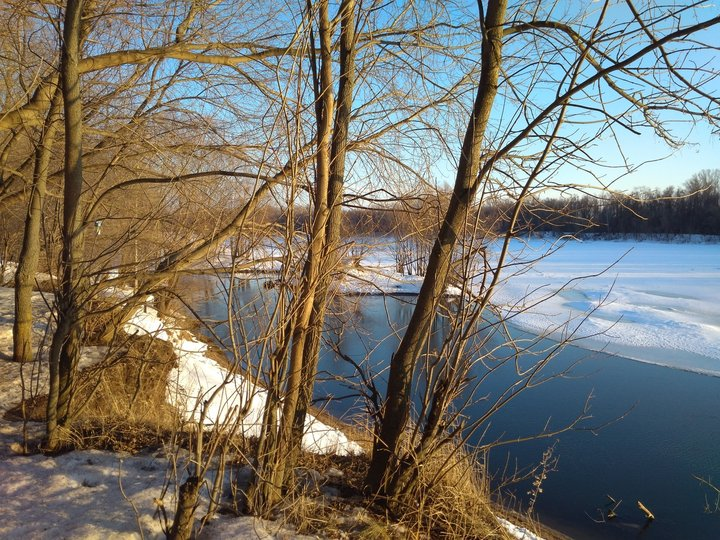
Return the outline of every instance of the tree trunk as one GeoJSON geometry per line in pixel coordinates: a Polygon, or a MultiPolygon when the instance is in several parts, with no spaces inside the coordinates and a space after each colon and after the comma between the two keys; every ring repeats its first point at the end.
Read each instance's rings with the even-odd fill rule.
{"type": "Polygon", "coordinates": [[[303,435],[305,419],[311,403],[320,351],[320,347],[329,291],[339,259],[339,254],[346,159],[349,128],[352,111],[352,102],[355,79],[355,0],[345,0],[341,5],[340,72],[337,106],[335,110],[334,129],[332,136],[328,169],[328,192],[327,197],[329,212],[324,232],[325,236],[325,246],[319,273],[319,282],[313,308],[312,322],[304,345],[303,356],[302,380],[298,402],[294,416],[293,427],[294,437],[298,440],[303,435]]]}
{"type": "Polygon", "coordinates": [[[65,119],[65,163],[64,167],[62,276],[57,298],[57,329],[53,338],[50,354],[50,390],[48,404],[48,422],[47,427],[48,445],[51,450],[55,449],[62,443],[61,432],[67,427],[76,366],[79,355],[81,338],[81,327],[80,323],[81,305],[79,298],[82,286],[80,263],[82,259],[83,236],[82,231],[82,205],[81,198],[83,183],[82,158],[82,99],[78,66],[80,56],[82,0],[68,0],[65,15],[61,64],[61,77],[65,119]]]}
{"type": "Polygon", "coordinates": [[[481,75],[471,117],[465,134],[452,197],[429,259],[427,272],[420,291],[414,311],[404,336],[391,362],[387,392],[367,479],[367,486],[372,493],[382,496],[393,496],[389,489],[394,477],[400,472],[398,463],[400,440],[408,420],[411,401],[411,385],[416,363],[427,341],[432,323],[445,288],[458,235],[480,182],[479,178],[481,147],[497,90],[501,61],[503,26],[507,4],[506,0],[490,0],[488,4],[486,19],[481,21],[483,30],[481,75]]]}
{"type": "MultiPolygon", "coordinates": [[[[316,68],[318,61],[313,56],[313,65],[317,134],[313,222],[307,259],[303,269],[303,279],[298,298],[297,314],[292,329],[292,341],[280,423],[276,439],[269,439],[260,456],[264,477],[257,480],[266,485],[255,490],[254,507],[264,512],[275,506],[292,476],[292,471],[299,457],[304,429],[304,422],[311,400],[318,358],[331,272],[335,265],[340,229],[345,157],[352,99],[354,64],[354,0],[345,0],[341,6],[342,21],[341,34],[341,76],[339,90],[339,107],[336,113],[333,133],[332,29],[329,18],[328,1],[319,2],[320,71],[316,68]]],[[[312,13],[312,6],[308,1],[308,10],[312,13]]]]}
{"type": "Polygon", "coordinates": [[[192,537],[194,518],[194,513],[198,500],[201,483],[197,476],[190,476],[180,487],[176,513],[173,520],[173,525],[168,536],[169,540],[187,540],[192,537]]]}
{"type": "Polygon", "coordinates": [[[15,278],[15,317],[13,327],[13,359],[18,362],[29,362],[33,360],[32,343],[32,314],[31,295],[38,264],[40,248],[40,234],[43,212],[43,207],[49,170],[49,164],[54,138],[58,128],[61,97],[59,86],[53,95],[49,111],[35,153],[35,162],[33,176],[33,185],[29,201],[22,246],[15,278]]]}
{"type": "MultiPolygon", "coordinates": [[[[257,476],[254,492],[254,510],[266,515],[277,505],[288,482],[297,456],[301,447],[301,438],[293,437],[293,422],[301,389],[304,363],[303,355],[305,343],[313,322],[313,310],[325,241],[324,229],[328,218],[328,207],[327,202],[329,159],[329,142],[333,103],[331,81],[330,37],[327,0],[320,2],[321,52],[321,73],[319,83],[316,75],[316,115],[318,124],[313,222],[308,253],[303,269],[302,279],[296,298],[296,308],[291,310],[293,321],[285,336],[292,336],[289,354],[287,379],[282,397],[282,413],[276,435],[268,433],[263,439],[266,443],[258,457],[263,477],[257,476]]],[[[265,429],[274,431],[275,415],[266,418],[265,429]]],[[[285,351],[288,343],[283,343],[280,351],[285,351]]]]}

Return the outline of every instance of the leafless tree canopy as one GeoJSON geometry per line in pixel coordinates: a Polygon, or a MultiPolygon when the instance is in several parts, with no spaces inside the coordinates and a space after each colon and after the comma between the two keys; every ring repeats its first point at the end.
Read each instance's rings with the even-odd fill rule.
{"type": "MultiPolygon", "coordinates": [[[[461,422],[463,403],[480,395],[467,376],[480,360],[476,331],[492,314],[492,292],[504,275],[510,239],[529,229],[615,227],[627,214],[674,222],[678,207],[698,217],[697,232],[718,231],[718,171],[700,172],[676,192],[619,194],[613,182],[643,163],[627,141],[652,137],[671,150],[680,147],[695,124],[718,133],[720,116],[720,17],[711,2],[558,2],[490,0],[486,2],[378,2],[370,0],[309,0],[302,2],[107,1],[77,0],[58,2],[7,0],[0,7],[0,260],[17,259],[15,360],[32,360],[30,295],[38,270],[53,274],[55,333],[51,344],[47,435],[50,449],[66,444],[72,425],[78,359],[95,300],[104,289],[129,287],[133,294],[110,307],[116,324],[151,293],[159,300],[171,294],[179,272],[219,266],[218,253],[230,253],[233,268],[250,268],[255,246],[273,244],[271,259],[280,265],[278,303],[270,311],[261,348],[267,363],[268,404],[257,452],[257,474],[247,502],[255,512],[268,516],[291,486],[306,413],[311,403],[326,312],[348,258],[351,212],[376,211],[390,222],[398,242],[398,271],[425,276],[411,321],[391,362],[387,393],[373,412],[373,453],[366,487],[383,500],[398,504],[421,489],[421,466],[488,418],[461,422]],[[463,291],[461,304],[448,311],[452,327],[440,351],[427,354],[431,326],[450,283],[463,291]],[[498,238],[500,248],[490,264],[485,247],[498,238]],[[419,396],[423,406],[411,416],[411,403],[419,396]],[[23,234],[6,233],[24,219],[23,234]],[[412,384],[421,371],[426,385],[412,384]]],[[[557,350],[548,350],[518,376],[518,383],[495,401],[488,415],[537,382],[557,350]]],[[[503,320],[488,330],[503,335],[503,320]]]]}

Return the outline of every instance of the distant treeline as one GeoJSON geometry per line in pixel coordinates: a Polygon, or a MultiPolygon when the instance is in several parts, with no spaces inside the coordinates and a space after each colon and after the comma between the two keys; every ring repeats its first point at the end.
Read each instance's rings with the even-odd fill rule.
{"type": "MultiPolygon", "coordinates": [[[[598,195],[589,194],[580,196],[535,198],[525,202],[516,229],[520,233],[589,233],[614,235],[674,235],[681,234],[720,235],[720,170],[705,170],[695,175],[680,187],[670,187],[663,189],[639,189],[627,194],[604,192],[598,195]]],[[[427,199],[431,202],[415,205],[417,212],[408,211],[408,204],[396,203],[390,207],[371,209],[348,209],[344,215],[347,235],[394,234],[402,223],[416,220],[426,221],[429,215],[441,215],[436,209],[450,194],[440,194],[427,199]]],[[[501,199],[479,207],[480,220],[487,228],[501,234],[507,230],[514,201],[501,199]]]]}
{"type": "Polygon", "coordinates": [[[626,195],[605,196],[600,198],[588,195],[566,199],[552,198],[534,201],[522,213],[522,227],[531,232],[565,232],[578,233],[584,231],[608,235],[622,234],[632,235],[681,234],[720,235],[720,175],[716,175],[712,181],[703,182],[695,177],[680,188],[669,187],[663,190],[638,190],[626,195]]]}

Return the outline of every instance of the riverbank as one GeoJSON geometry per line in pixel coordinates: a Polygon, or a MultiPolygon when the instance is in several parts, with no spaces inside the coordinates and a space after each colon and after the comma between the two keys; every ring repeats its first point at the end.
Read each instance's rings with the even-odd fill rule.
{"type": "MultiPolygon", "coordinates": [[[[162,522],[158,517],[158,496],[169,486],[171,494],[177,486],[167,481],[168,449],[155,448],[133,454],[92,450],[77,450],[53,458],[38,454],[22,455],[22,422],[8,420],[4,414],[22,398],[23,378],[26,386],[33,374],[28,371],[39,367],[24,366],[24,378],[20,374],[20,365],[11,362],[12,289],[0,288],[0,415],[0,459],[4,473],[0,485],[0,502],[4,509],[4,519],[0,525],[0,535],[4,538],[56,538],[59,533],[71,538],[115,537],[132,539],[141,531],[144,538],[164,538],[162,522]]],[[[179,361],[168,379],[168,401],[189,420],[196,418],[193,400],[220,386],[227,390],[214,408],[210,407],[209,421],[222,421],[231,409],[231,400],[243,396],[261,404],[263,390],[251,387],[209,357],[207,345],[189,333],[182,323],[174,324],[157,316],[151,307],[139,309],[125,326],[129,333],[153,335],[170,342],[179,361]]],[[[269,522],[246,516],[220,516],[205,527],[199,538],[233,537],[238,538],[316,538],[295,533],[284,524],[269,522]]],[[[362,451],[359,446],[346,438],[338,428],[310,418],[304,446],[311,451],[354,454],[362,451]]],[[[48,314],[46,303],[38,293],[34,299],[37,345],[45,334],[41,331],[48,314]]],[[[524,527],[500,520],[497,532],[503,531],[515,538],[529,540],[537,538],[524,527]]],[[[43,424],[31,422],[26,426],[31,448],[38,444],[43,435],[43,424]]],[[[318,471],[322,489],[335,498],[332,476],[339,473],[318,471]]],[[[243,431],[252,437],[260,411],[251,406],[249,418],[243,420],[243,431]]],[[[90,347],[84,354],[83,364],[88,366],[98,362],[104,351],[90,347]]],[[[346,503],[355,519],[366,514],[358,499],[346,503]]],[[[40,375],[34,388],[35,393],[43,393],[46,362],[39,363],[40,375]]],[[[201,516],[209,501],[205,493],[198,512],[201,516]]],[[[174,459],[185,459],[184,451],[175,450],[174,459]]]]}
{"type": "MultiPolygon", "coordinates": [[[[704,515],[704,497],[714,500],[712,491],[703,489],[693,475],[716,478],[719,465],[713,450],[720,435],[715,410],[720,409],[717,378],[569,346],[551,362],[545,375],[568,372],[520,395],[470,440],[471,445],[529,437],[547,427],[551,430],[570,424],[583,410],[591,395],[589,417],[578,429],[555,437],[500,447],[492,452],[490,464],[495,486],[502,486],[517,466],[524,471],[541,461],[544,451],[558,439],[554,455],[560,459],[556,471],[551,471],[535,506],[541,521],[578,538],[631,538],[646,521],[634,502],[641,499],[658,517],[646,534],[650,538],[676,539],[689,530],[692,537],[714,539],[710,531],[718,530],[720,514],[704,515]],[[619,510],[621,519],[602,522],[608,494],[624,501],[619,510]]],[[[344,332],[338,333],[334,344],[377,375],[375,383],[382,386],[382,374],[412,313],[412,303],[407,297],[369,296],[339,299],[332,309],[343,316],[344,332]]],[[[329,346],[321,356],[319,372],[332,375],[320,379],[316,395],[336,397],[327,406],[337,415],[347,414],[354,407],[353,398],[343,401],[342,397],[353,392],[335,380],[335,376],[353,380],[355,369],[334,354],[329,346]]],[[[484,407],[518,380],[513,366],[486,377],[480,363],[472,375],[483,383],[477,394],[483,397],[464,412],[469,419],[481,417],[486,411],[484,407]]],[[[228,311],[223,299],[228,285],[220,278],[208,278],[197,284],[198,295],[192,305],[207,320],[221,319],[228,311]]],[[[269,294],[258,280],[237,283],[236,303],[268,307],[269,294]]],[[[531,481],[502,488],[504,501],[517,501],[516,507],[526,507],[531,481]]],[[[557,344],[550,339],[538,341],[536,351],[553,351],[557,344]]],[[[512,328],[512,333],[523,343],[530,343],[538,337],[512,328]]],[[[247,338],[255,337],[246,321],[247,338]]],[[[342,321],[333,319],[335,328],[342,321]]]]}

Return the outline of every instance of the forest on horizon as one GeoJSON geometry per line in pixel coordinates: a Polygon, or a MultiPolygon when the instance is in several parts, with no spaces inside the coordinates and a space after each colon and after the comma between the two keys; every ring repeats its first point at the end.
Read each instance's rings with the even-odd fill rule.
{"type": "MultiPolygon", "coordinates": [[[[530,198],[526,201],[516,229],[518,236],[541,233],[612,235],[720,235],[720,169],[708,170],[697,172],[680,186],[670,186],[663,189],[641,187],[627,193],[610,191],[600,194],[573,194],[569,196],[557,195],[530,198]]],[[[440,190],[413,194],[403,197],[402,201],[383,207],[350,209],[345,211],[346,233],[351,234],[380,235],[405,234],[403,224],[409,220],[427,221],[429,216],[438,215],[451,194],[440,190]]],[[[500,234],[507,233],[513,202],[508,198],[499,197],[494,202],[476,210],[486,230],[500,234]]],[[[298,219],[302,220],[305,214],[299,214],[298,219]]]]}

